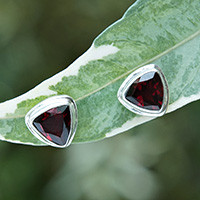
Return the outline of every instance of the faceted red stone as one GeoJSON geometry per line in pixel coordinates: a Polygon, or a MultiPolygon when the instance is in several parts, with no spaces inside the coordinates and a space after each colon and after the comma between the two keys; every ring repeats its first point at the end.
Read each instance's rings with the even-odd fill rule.
{"type": "Polygon", "coordinates": [[[69,106],[64,106],[66,105],[54,108],[53,108],[47,111],[36,118],[33,122],[33,124],[40,133],[50,141],[51,141],[56,144],[61,145],[65,145],[67,141],[69,135],[70,129],[71,120],[69,106]]]}
{"type": "Polygon", "coordinates": [[[128,90],[125,96],[126,99],[132,103],[142,108],[150,110],[160,110],[162,106],[163,100],[163,85],[160,77],[158,73],[156,72],[149,72],[145,74],[144,74],[133,83],[128,90]]]}

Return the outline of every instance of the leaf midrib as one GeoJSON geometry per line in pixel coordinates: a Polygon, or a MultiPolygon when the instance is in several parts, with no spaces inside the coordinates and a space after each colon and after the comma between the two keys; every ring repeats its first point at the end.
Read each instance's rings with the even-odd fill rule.
{"type": "MultiPolygon", "coordinates": [[[[130,70],[125,73],[124,73],[120,76],[116,78],[99,88],[83,96],[76,99],[75,100],[76,102],[88,97],[89,96],[102,90],[106,87],[119,80],[127,76],[138,68],[139,68],[152,62],[155,60],[156,60],[172,51],[183,45],[189,41],[193,39],[199,35],[200,35],[200,30],[198,30],[198,31],[191,35],[185,39],[183,40],[179,43],[166,50],[154,57],[137,66],[136,67],[136,68],[130,70]]],[[[7,117],[0,118],[0,120],[9,119],[22,118],[26,116],[24,115],[17,115],[19,116],[7,117]]]]}
{"type": "Polygon", "coordinates": [[[199,30],[193,34],[179,43],[168,49],[154,57],[137,66],[136,67],[136,68],[130,70],[125,73],[124,73],[120,76],[114,79],[103,86],[83,96],[77,99],[74,100],[77,101],[78,101],[83,99],[101,90],[115,82],[122,78],[125,78],[123,77],[127,76],[138,68],[139,68],[152,62],[167,54],[173,50],[181,46],[189,41],[193,39],[199,35],[200,35],[200,30],[199,30]]]}

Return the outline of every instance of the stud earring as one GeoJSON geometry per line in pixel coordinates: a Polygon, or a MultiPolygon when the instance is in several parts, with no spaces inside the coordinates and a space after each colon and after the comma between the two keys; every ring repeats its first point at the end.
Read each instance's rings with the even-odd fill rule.
{"type": "Polygon", "coordinates": [[[128,76],[126,80],[123,82],[118,91],[118,98],[122,105],[123,105],[128,109],[133,112],[137,114],[149,116],[162,116],[166,111],[168,104],[169,100],[169,96],[168,85],[166,80],[161,70],[158,66],[154,64],[150,64],[142,67],[137,70],[128,76]]]}
{"type": "Polygon", "coordinates": [[[66,95],[62,95],[58,96],[54,96],[47,99],[41,102],[35,106],[29,111],[25,117],[25,122],[28,128],[33,135],[43,142],[49,145],[62,148],[70,145],[72,141],[75,134],[78,119],[77,118],[77,107],[75,101],[70,97],[66,95]]]}

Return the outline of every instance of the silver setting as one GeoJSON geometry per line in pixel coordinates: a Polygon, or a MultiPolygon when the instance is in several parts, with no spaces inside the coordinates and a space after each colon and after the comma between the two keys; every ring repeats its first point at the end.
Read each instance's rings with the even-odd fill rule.
{"type": "Polygon", "coordinates": [[[28,128],[33,135],[41,141],[51,146],[56,147],[62,148],[66,147],[70,145],[74,137],[76,131],[78,119],[77,112],[77,107],[75,101],[70,97],[66,95],[61,95],[57,96],[54,96],[47,99],[41,102],[35,106],[26,114],[25,118],[25,122],[28,128]],[[71,121],[70,132],[67,140],[65,145],[59,145],[54,143],[50,141],[46,138],[37,130],[33,124],[33,121],[39,116],[43,113],[51,109],[57,107],[62,106],[64,105],[68,105],[69,107],[71,117],[71,121]]]}
{"type": "Polygon", "coordinates": [[[123,105],[129,110],[135,113],[140,115],[153,116],[161,116],[166,112],[169,100],[169,94],[168,85],[163,73],[162,72],[160,68],[157,65],[153,64],[149,64],[138,69],[129,75],[119,88],[117,96],[119,101],[123,105]],[[163,86],[163,103],[161,109],[157,111],[155,110],[151,110],[145,109],[133,104],[126,99],[125,97],[126,93],[131,85],[135,81],[140,77],[149,72],[157,72],[160,76],[163,86]]]}

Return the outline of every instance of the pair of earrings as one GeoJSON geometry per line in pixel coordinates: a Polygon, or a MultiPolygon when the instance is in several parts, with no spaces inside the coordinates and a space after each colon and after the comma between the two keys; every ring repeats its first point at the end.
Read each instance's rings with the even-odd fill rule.
{"type": "MultiPolygon", "coordinates": [[[[57,96],[51,97],[41,102],[34,107],[29,111],[25,117],[25,122],[28,128],[33,135],[43,142],[49,145],[56,147],[66,147],[70,145],[72,141],[76,131],[78,120],[77,111],[77,107],[75,101],[70,97],[66,95],[57,96]]],[[[153,116],[162,116],[166,111],[168,104],[169,98],[169,94],[167,82],[160,68],[154,64],[150,64],[140,68],[128,76],[119,88],[117,96],[122,105],[124,106],[129,110],[135,113],[140,115],[153,116]]]]}

